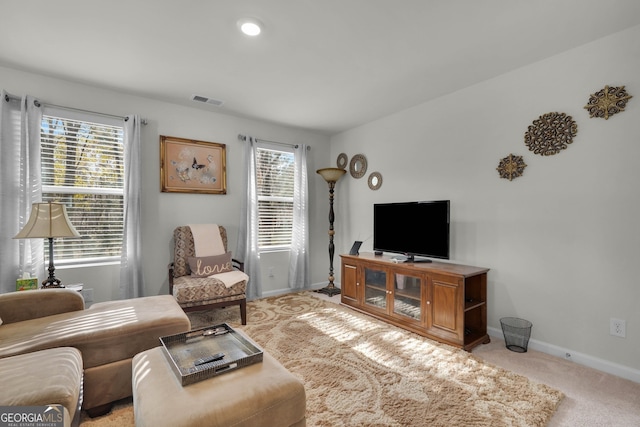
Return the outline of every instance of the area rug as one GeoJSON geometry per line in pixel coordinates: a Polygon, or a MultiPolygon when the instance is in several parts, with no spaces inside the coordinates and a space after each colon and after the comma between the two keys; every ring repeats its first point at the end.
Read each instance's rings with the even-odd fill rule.
{"type": "MultiPolygon", "coordinates": [[[[248,302],[248,325],[240,327],[238,307],[190,314],[193,329],[227,321],[232,327],[241,328],[258,344],[278,360],[304,383],[307,396],[307,426],[545,426],[564,397],[561,392],[500,368],[489,365],[467,352],[443,345],[304,292],[248,302]]],[[[131,402],[123,402],[108,416],[92,419],[83,418],[81,427],[133,426],[131,402]],[[109,418],[118,418],[117,424],[110,424],[109,418]]]]}

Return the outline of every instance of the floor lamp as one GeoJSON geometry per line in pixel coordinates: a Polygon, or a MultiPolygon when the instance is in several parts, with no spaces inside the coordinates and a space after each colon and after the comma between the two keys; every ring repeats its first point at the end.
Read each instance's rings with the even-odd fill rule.
{"type": "Polygon", "coordinates": [[[49,276],[42,284],[41,288],[63,288],[64,286],[59,279],[54,276],[55,269],[53,259],[53,239],[60,237],[79,237],[79,234],[70,222],[66,212],[66,208],[64,204],[49,202],[33,203],[31,213],[27,222],[23,228],[13,239],[36,238],[47,238],[49,242],[49,276]]]}
{"type": "Polygon", "coordinates": [[[329,199],[330,203],[329,216],[329,260],[330,264],[329,281],[328,285],[324,288],[318,290],[318,292],[327,294],[327,295],[332,296],[340,293],[340,289],[334,286],[333,261],[334,253],[335,249],[333,241],[334,239],[334,214],[333,205],[335,184],[346,172],[346,170],[338,168],[325,168],[317,170],[317,173],[321,175],[329,185],[329,191],[330,195],[329,199]]]}

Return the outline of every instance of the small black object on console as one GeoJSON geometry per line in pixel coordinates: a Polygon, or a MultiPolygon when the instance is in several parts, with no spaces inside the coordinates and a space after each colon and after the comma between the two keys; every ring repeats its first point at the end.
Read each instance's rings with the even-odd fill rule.
{"type": "Polygon", "coordinates": [[[362,243],[362,241],[355,241],[349,253],[351,255],[358,255],[359,253],[359,249],[362,243]]]}

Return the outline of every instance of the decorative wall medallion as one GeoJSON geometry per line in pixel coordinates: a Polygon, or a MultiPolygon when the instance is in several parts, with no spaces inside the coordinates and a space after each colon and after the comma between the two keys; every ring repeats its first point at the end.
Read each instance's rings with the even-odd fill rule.
{"type": "Polygon", "coordinates": [[[373,172],[369,175],[368,180],[368,184],[370,189],[373,190],[378,190],[381,186],[383,181],[382,179],[382,175],[378,172],[373,172]]]}
{"type": "Polygon", "coordinates": [[[524,136],[525,143],[528,147],[530,151],[543,156],[554,155],[567,148],[572,142],[577,133],[577,123],[568,115],[564,113],[552,112],[541,116],[530,125],[524,136]]]}
{"type": "Polygon", "coordinates": [[[500,160],[499,165],[497,168],[501,178],[509,179],[510,181],[518,177],[522,176],[524,169],[527,166],[524,162],[522,156],[516,156],[510,153],[510,155],[500,160]]]}
{"type": "Polygon", "coordinates": [[[604,117],[606,121],[612,115],[624,111],[627,101],[632,98],[625,90],[625,86],[615,87],[609,87],[607,84],[604,88],[590,96],[588,103],[584,108],[588,110],[591,118],[598,117],[604,117]]]}
{"type": "Polygon", "coordinates": [[[346,154],[344,153],[340,153],[337,158],[337,167],[341,169],[345,169],[348,163],[348,158],[346,154]]]}
{"type": "Polygon", "coordinates": [[[350,164],[350,173],[352,177],[357,178],[361,178],[366,173],[367,167],[367,161],[365,156],[361,154],[357,154],[352,157],[350,164]]]}

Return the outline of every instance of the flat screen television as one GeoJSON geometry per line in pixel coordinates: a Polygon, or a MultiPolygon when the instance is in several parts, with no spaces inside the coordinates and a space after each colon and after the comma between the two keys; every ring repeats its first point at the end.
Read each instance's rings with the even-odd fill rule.
{"type": "Polygon", "coordinates": [[[450,243],[450,201],[446,200],[436,201],[405,202],[374,204],[374,227],[373,244],[375,252],[387,252],[403,254],[407,257],[405,261],[410,262],[427,262],[431,260],[415,258],[416,256],[430,258],[449,259],[450,243]]]}

